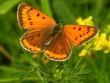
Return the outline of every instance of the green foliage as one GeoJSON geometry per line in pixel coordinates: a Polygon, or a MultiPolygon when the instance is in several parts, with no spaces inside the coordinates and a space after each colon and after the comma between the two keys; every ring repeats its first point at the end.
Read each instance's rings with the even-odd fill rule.
{"type": "MultiPolygon", "coordinates": [[[[110,5],[110,1],[108,0],[56,0],[0,0],[0,83],[13,83],[11,82],[20,83],[71,83],[83,83],[81,82],[88,83],[110,83],[110,66],[109,62],[110,58],[110,35],[110,5]],[[28,52],[24,50],[20,44],[20,38],[23,34],[25,31],[19,27],[17,19],[17,8],[20,3],[25,3],[31,5],[36,8],[44,12],[55,19],[57,23],[58,22],[61,22],[63,25],[68,24],[77,24],[76,20],[78,17],[82,17],[84,19],[92,15],[93,19],[94,26],[97,26],[100,30],[100,36],[102,33],[102,35],[99,39],[101,42],[102,47],[98,46],[101,48],[98,51],[94,50],[94,44],[89,50],[88,48],[87,52],[84,57],[82,57],[78,56],[80,52],[84,49],[84,46],[78,47],[73,47],[72,55],[71,56],[67,61],[61,62],[52,61],[46,58],[43,54],[43,53],[37,55],[37,58],[31,58],[33,57],[33,53],[28,52]],[[101,38],[103,40],[103,44],[101,40],[101,38]]],[[[95,46],[100,43],[96,42],[95,46]]]]}
{"type": "Polygon", "coordinates": [[[57,67],[55,69],[51,67],[49,67],[46,65],[40,60],[35,61],[30,57],[27,55],[22,55],[22,56],[29,64],[29,66],[27,66],[17,61],[15,61],[16,65],[19,66],[19,67],[25,69],[21,71],[23,72],[19,71],[21,72],[16,72],[10,75],[12,77],[19,77],[19,81],[21,82],[31,73],[35,73],[39,78],[40,79],[42,80],[40,81],[44,81],[48,83],[50,82],[54,83],[58,82],[59,83],[67,83],[67,82],[71,83],[75,82],[73,83],[81,83],[82,79],[85,79],[85,76],[84,75],[91,72],[91,71],[90,69],[86,69],[82,70],[82,69],[76,67],[74,68],[69,68],[67,65],[66,67],[67,63],[64,67],[64,64],[60,63],[60,65],[57,64],[53,66],[57,67]],[[62,65],[62,69],[61,67],[62,65]]]}

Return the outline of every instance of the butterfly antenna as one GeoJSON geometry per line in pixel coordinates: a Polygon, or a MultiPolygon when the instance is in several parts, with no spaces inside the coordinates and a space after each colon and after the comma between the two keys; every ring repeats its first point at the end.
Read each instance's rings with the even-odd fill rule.
{"type": "MultiPolygon", "coordinates": [[[[68,20],[64,20],[63,23],[65,22],[65,23],[69,21],[73,21],[73,19],[75,23],[76,21],[75,20],[80,17],[78,15],[77,17],[73,17],[73,18],[68,20]]],[[[61,19],[60,21],[60,16],[58,15],[60,15],[58,11],[57,10],[59,9],[55,8],[55,11],[57,15],[59,23],[62,23],[61,19]]]]}
{"type": "Polygon", "coordinates": [[[74,17],[74,18],[68,20],[64,20],[64,22],[72,21],[77,22],[75,20],[79,18],[79,15],[78,17],[74,17]]]}
{"type": "Polygon", "coordinates": [[[59,23],[61,23],[60,17],[58,11],[57,10],[59,9],[55,8],[55,12],[56,12],[59,23]]]}

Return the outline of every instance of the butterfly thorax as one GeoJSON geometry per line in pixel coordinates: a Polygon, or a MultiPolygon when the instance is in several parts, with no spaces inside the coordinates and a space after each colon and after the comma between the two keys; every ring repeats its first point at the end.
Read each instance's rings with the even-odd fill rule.
{"type": "Polygon", "coordinates": [[[58,34],[58,33],[62,31],[63,27],[61,23],[57,24],[57,25],[53,30],[51,34],[54,36],[58,34]]]}
{"type": "Polygon", "coordinates": [[[47,37],[45,43],[46,41],[45,45],[48,45],[52,40],[58,36],[61,31],[62,31],[63,27],[61,23],[58,23],[60,24],[56,24],[58,25],[52,29],[54,30],[51,31],[49,36],[47,37]]]}

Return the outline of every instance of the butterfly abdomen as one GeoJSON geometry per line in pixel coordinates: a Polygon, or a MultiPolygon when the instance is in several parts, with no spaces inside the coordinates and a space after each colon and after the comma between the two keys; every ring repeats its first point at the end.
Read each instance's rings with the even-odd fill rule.
{"type": "Polygon", "coordinates": [[[50,43],[55,37],[57,37],[62,30],[63,27],[61,23],[59,23],[56,27],[55,26],[51,32],[50,30],[50,35],[46,38],[45,45],[51,44],[50,43]]]}

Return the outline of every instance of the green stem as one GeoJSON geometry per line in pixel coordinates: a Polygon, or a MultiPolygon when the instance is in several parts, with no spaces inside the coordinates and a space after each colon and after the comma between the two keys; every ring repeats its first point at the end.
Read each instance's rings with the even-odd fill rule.
{"type": "Polygon", "coordinates": [[[43,12],[51,17],[53,16],[51,10],[50,4],[49,0],[40,0],[41,5],[42,9],[43,12]]]}
{"type": "Polygon", "coordinates": [[[83,58],[84,57],[81,57],[75,66],[76,69],[81,62],[83,58]]]}

